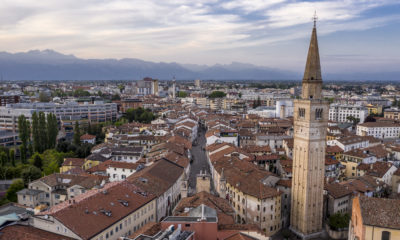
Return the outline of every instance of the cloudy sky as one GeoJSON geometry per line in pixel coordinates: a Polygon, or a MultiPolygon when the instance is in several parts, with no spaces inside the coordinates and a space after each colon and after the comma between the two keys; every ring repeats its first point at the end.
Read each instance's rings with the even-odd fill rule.
{"type": "Polygon", "coordinates": [[[211,65],[217,63],[226,64],[234,61],[297,71],[303,70],[312,26],[311,18],[316,9],[319,18],[318,31],[322,65],[325,72],[376,71],[390,71],[399,70],[400,62],[400,0],[317,0],[311,1],[275,0],[138,0],[1,0],[0,9],[0,51],[19,52],[35,49],[50,49],[83,58],[137,58],[150,61],[157,61],[203,64],[211,65]]]}

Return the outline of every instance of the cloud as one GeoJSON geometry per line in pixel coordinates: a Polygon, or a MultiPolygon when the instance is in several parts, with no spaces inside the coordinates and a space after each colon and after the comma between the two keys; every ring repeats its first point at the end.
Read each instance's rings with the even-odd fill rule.
{"type": "Polygon", "coordinates": [[[45,49],[49,48],[87,58],[132,57],[150,60],[178,61],[188,63],[199,63],[212,64],[218,62],[241,61],[259,64],[260,59],[267,56],[252,57],[259,49],[281,44],[296,39],[309,37],[312,13],[317,10],[321,25],[320,36],[346,30],[364,30],[384,25],[399,20],[397,15],[391,16],[368,16],[368,12],[376,8],[396,4],[395,0],[333,0],[325,1],[261,0],[169,0],[164,1],[152,0],[44,0],[37,1],[25,0],[4,0],[0,6],[0,44],[5,51],[25,51],[31,49],[45,49]]]}

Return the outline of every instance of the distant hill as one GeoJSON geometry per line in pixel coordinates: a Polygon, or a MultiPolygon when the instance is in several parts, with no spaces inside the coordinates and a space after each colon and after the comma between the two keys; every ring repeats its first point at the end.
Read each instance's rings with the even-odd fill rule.
{"type": "MultiPolygon", "coordinates": [[[[185,64],[143,61],[139,59],[129,58],[119,60],[115,59],[82,59],[78,58],[73,55],[65,55],[52,50],[33,50],[28,52],[14,53],[0,52],[0,73],[4,80],[128,80],[141,79],[147,76],[164,80],[172,79],[173,75],[178,80],[189,80],[198,78],[204,80],[302,80],[302,73],[235,62],[225,65],[217,64],[212,66],[191,64],[185,64]]],[[[400,72],[384,72],[373,73],[364,72],[347,74],[343,73],[335,74],[324,74],[323,78],[326,80],[400,80],[400,72]]]]}
{"type": "Polygon", "coordinates": [[[228,65],[216,65],[212,66],[200,65],[187,65],[175,63],[157,63],[130,58],[118,60],[114,59],[81,59],[71,55],[64,55],[52,50],[33,50],[25,53],[16,53],[0,52],[0,72],[5,80],[120,80],[141,79],[147,76],[164,80],[170,79],[174,76],[179,80],[200,78],[198,79],[231,80],[241,80],[245,79],[254,80],[269,80],[292,79],[299,79],[299,75],[295,73],[282,70],[234,62],[228,65]]]}

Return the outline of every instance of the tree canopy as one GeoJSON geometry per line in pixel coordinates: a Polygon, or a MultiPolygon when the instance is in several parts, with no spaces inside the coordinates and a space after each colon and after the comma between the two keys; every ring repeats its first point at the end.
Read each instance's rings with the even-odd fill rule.
{"type": "Polygon", "coordinates": [[[145,109],[140,107],[135,109],[131,108],[126,111],[126,117],[130,123],[131,122],[134,121],[142,123],[149,123],[153,120],[157,118],[158,117],[154,114],[148,109],[145,109]]]}
{"type": "Polygon", "coordinates": [[[177,96],[180,98],[186,98],[188,95],[188,93],[184,91],[179,91],[177,96]]]}
{"type": "Polygon", "coordinates": [[[214,91],[207,97],[212,98],[222,98],[226,96],[226,93],[221,91],[214,91]]]}

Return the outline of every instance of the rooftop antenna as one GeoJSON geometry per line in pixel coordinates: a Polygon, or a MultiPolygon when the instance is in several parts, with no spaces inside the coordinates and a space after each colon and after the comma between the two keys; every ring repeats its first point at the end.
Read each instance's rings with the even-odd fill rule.
{"type": "Polygon", "coordinates": [[[313,15],[312,19],[314,23],[314,29],[316,26],[316,22],[318,19],[318,17],[316,13],[316,11],[315,9],[314,16],[313,15]]]}

